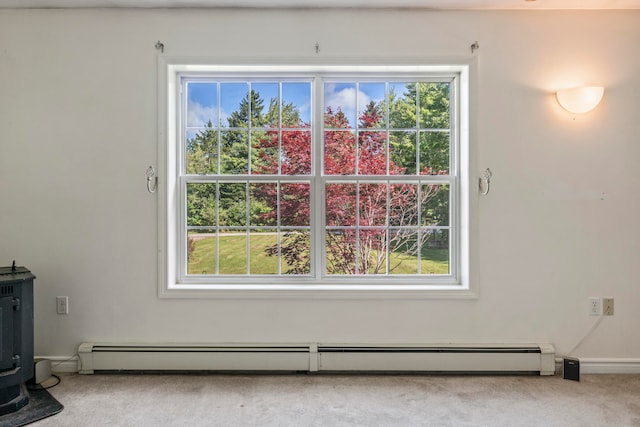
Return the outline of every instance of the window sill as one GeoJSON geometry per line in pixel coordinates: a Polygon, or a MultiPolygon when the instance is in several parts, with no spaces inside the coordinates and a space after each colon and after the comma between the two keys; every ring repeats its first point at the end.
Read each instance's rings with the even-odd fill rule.
{"type": "Polygon", "coordinates": [[[315,285],[255,285],[250,284],[238,285],[195,285],[175,284],[177,285],[161,288],[159,294],[159,298],[228,299],[303,299],[311,298],[319,299],[477,299],[479,294],[473,289],[459,285],[315,285]]]}

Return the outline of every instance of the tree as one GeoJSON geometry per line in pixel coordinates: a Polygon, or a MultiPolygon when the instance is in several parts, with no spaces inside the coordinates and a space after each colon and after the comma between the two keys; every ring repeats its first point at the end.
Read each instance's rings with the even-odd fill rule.
{"type": "MultiPolygon", "coordinates": [[[[218,131],[209,120],[205,129],[201,130],[192,138],[186,142],[186,168],[188,174],[237,174],[244,175],[248,174],[249,152],[249,126],[258,127],[267,123],[268,117],[263,114],[264,102],[257,91],[250,91],[247,97],[241,100],[238,110],[231,113],[227,120],[229,126],[218,131]]],[[[195,226],[214,226],[218,225],[237,226],[246,226],[246,185],[237,183],[221,183],[219,187],[214,184],[190,184],[187,193],[188,225],[195,226]]],[[[264,206],[251,206],[251,211],[258,212],[264,210],[264,206]]],[[[270,110],[275,106],[272,99],[270,110]]]]}
{"type": "MultiPolygon", "coordinates": [[[[280,225],[300,228],[286,232],[281,236],[280,245],[273,245],[265,250],[271,256],[281,256],[287,265],[287,274],[308,274],[310,270],[310,235],[308,231],[310,224],[310,186],[305,183],[280,183],[279,191],[276,185],[263,184],[252,186],[252,199],[260,201],[269,208],[259,216],[258,223],[268,225],[276,224],[280,212],[280,225]]],[[[300,121],[300,115],[293,104],[286,104],[282,106],[281,122],[284,130],[272,129],[267,131],[253,144],[257,156],[252,162],[252,172],[258,174],[281,175],[289,176],[298,175],[309,175],[311,171],[311,138],[310,125],[300,121]],[[286,127],[297,129],[286,130],[286,127]]],[[[272,101],[268,115],[272,115],[277,105],[272,101]]]]}
{"type": "Polygon", "coordinates": [[[214,174],[218,172],[218,131],[214,129],[211,121],[209,120],[205,129],[197,133],[195,137],[187,140],[187,157],[186,168],[188,174],[214,174]]]}
{"type": "MultiPolygon", "coordinates": [[[[198,132],[194,137],[187,140],[186,149],[186,170],[188,174],[214,174],[218,172],[218,131],[214,129],[211,121],[208,121],[206,128],[198,132]]],[[[210,226],[216,224],[216,189],[214,184],[192,184],[187,187],[187,224],[190,226],[210,226]]]]}
{"type": "Polygon", "coordinates": [[[393,160],[397,165],[406,169],[407,173],[413,174],[420,169],[422,174],[430,169],[434,172],[449,170],[449,134],[448,130],[450,126],[449,95],[450,87],[449,83],[410,83],[405,86],[405,93],[399,94],[391,90],[388,96],[389,119],[391,128],[398,129],[407,129],[407,131],[395,131],[390,134],[390,145],[393,152],[393,160]],[[420,162],[416,165],[416,148],[420,155],[420,162]],[[416,127],[420,130],[418,134],[412,131],[416,127]],[[419,147],[415,146],[419,137],[419,147]]]}
{"type": "MultiPolygon", "coordinates": [[[[438,192],[439,186],[433,185],[395,184],[377,183],[360,183],[356,184],[327,184],[326,189],[326,218],[328,227],[354,227],[327,232],[327,269],[329,274],[380,274],[388,271],[393,272],[403,261],[402,256],[387,264],[387,247],[391,253],[398,250],[416,257],[428,235],[418,232],[418,214],[427,201],[438,192]],[[377,228],[366,228],[386,226],[387,222],[395,229],[377,228]],[[359,228],[355,229],[356,217],[359,228]]],[[[386,160],[386,132],[373,130],[358,132],[357,167],[360,175],[404,175],[407,171],[392,160],[386,160]]],[[[346,134],[355,139],[352,133],[335,133],[325,135],[325,153],[332,153],[330,162],[325,161],[325,175],[342,174],[344,170],[355,170],[354,166],[349,165],[356,157],[351,147],[355,143],[345,143],[346,134]],[[338,163],[332,160],[337,158],[342,160],[338,163]]],[[[359,129],[369,129],[377,127],[383,120],[382,107],[371,102],[359,116],[359,129]]],[[[325,115],[325,124],[338,128],[346,125],[340,113],[334,115],[329,109],[325,115]]],[[[426,175],[433,171],[424,169],[426,175]]]]}

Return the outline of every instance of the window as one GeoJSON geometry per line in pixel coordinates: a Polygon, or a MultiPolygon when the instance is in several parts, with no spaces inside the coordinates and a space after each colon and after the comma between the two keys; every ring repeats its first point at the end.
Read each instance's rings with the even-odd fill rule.
{"type": "Polygon", "coordinates": [[[198,290],[290,290],[323,289],[360,291],[380,289],[468,290],[468,162],[467,145],[468,66],[432,67],[423,66],[347,67],[231,67],[167,65],[167,136],[162,158],[167,178],[161,225],[163,291],[198,290]]]}
{"type": "Polygon", "coordinates": [[[311,81],[280,80],[276,81],[224,79],[190,79],[186,77],[181,80],[185,120],[180,154],[184,159],[180,200],[186,200],[186,213],[182,227],[186,232],[186,241],[181,237],[181,245],[186,244],[186,254],[181,271],[188,277],[209,276],[214,277],[292,275],[308,276],[311,270],[311,168],[312,164],[311,81]]]}

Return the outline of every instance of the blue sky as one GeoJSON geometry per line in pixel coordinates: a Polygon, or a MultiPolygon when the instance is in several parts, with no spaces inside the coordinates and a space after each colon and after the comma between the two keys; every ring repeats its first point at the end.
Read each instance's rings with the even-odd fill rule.
{"type": "MultiPolygon", "coordinates": [[[[247,97],[249,90],[249,84],[245,82],[221,82],[219,96],[217,92],[217,84],[210,82],[192,82],[188,84],[187,105],[187,126],[205,126],[210,119],[215,125],[219,115],[222,126],[227,126],[227,117],[233,112],[238,110],[242,99],[247,97]]],[[[282,101],[287,104],[292,103],[297,107],[303,121],[309,124],[311,112],[311,84],[307,82],[284,82],[282,86],[282,101]]],[[[250,87],[259,93],[264,102],[265,114],[271,98],[278,98],[278,83],[262,82],[253,82],[250,87]]]]}
{"type": "MultiPolygon", "coordinates": [[[[245,82],[220,82],[220,94],[217,93],[217,82],[189,82],[187,94],[187,127],[203,127],[210,120],[216,125],[219,116],[222,126],[227,126],[227,117],[233,112],[238,110],[241,100],[247,96],[249,88],[249,84],[245,82]]],[[[355,124],[356,112],[361,112],[370,101],[380,102],[385,98],[385,83],[371,82],[359,83],[347,82],[345,83],[325,83],[324,91],[325,107],[330,107],[335,111],[339,109],[345,113],[351,124],[355,124]]],[[[311,82],[284,82],[282,86],[282,98],[284,103],[293,103],[298,109],[304,122],[309,123],[311,119],[311,82]]],[[[259,93],[264,101],[265,111],[269,104],[269,99],[278,97],[278,83],[266,82],[252,82],[251,87],[259,93]]],[[[396,94],[403,94],[405,83],[397,83],[389,86],[396,86],[396,94]]]]}

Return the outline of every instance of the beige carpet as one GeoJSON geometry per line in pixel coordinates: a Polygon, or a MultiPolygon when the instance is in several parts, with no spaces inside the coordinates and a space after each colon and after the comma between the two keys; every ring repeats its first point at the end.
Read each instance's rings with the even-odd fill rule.
{"type": "Polygon", "coordinates": [[[49,391],[66,407],[61,413],[32,425],[37,427],[54,426],[341,426],[640,426],[640,375],[583,375],[581,383],[565,380],[560,377],[462,376],[224,375],[69,375],[62,375],[62,383],[49,391]]]}

